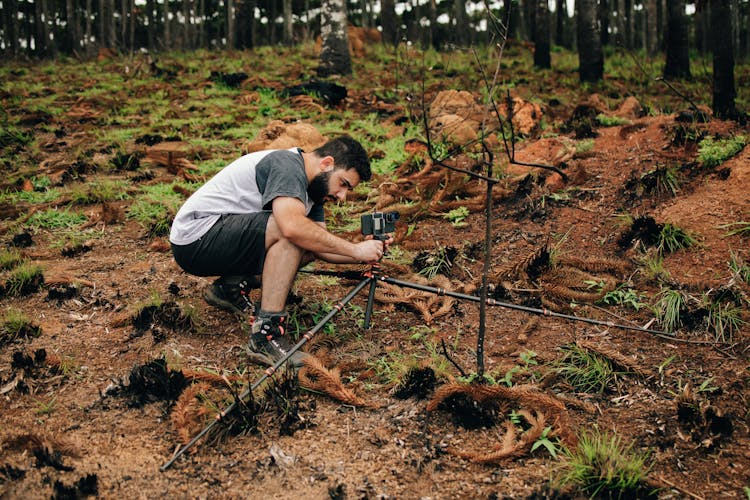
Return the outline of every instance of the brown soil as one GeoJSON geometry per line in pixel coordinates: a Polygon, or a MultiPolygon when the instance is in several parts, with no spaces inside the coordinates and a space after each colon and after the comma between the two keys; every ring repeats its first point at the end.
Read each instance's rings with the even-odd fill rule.
{"type": "MultiPolygon", "coordinates": [[[[98,493],[100,497],[295,498],[552,498],[547,481],[561,463],[540,448],[523,447],[488,464],[469,458],[503,450],[504,420],[512,409],[545,419],[563,441],[571,443],[582,429],[610,430],[650,455],[649,487],[660,488],[660,498],[741,498],[750,482],[748,326],[720,344],[700,325],[667,338],[648,333],[531,314],[504,307],[486,308],[485,370],[498,378],[521,363],[520,353],[536,352],[537,374],[517,370],[512,392],[492,393],[494,409],[478,430],[459,426],[450,405],[430,405],[429,398],[460,373],[441,353],[440,340],[445,340],[449,357],[466,372],[474,371],[479,309],[475,302],[432,300],[429,294],[398,300],[399,289],[379,285],[371,330],[363,330],[349,307],[331,321],[336,331],[319,333],[313,348],[326,366],[340,368],[342,384],[358,398],[351,405],[324,393],[276,387],[276,404],[260,402],[255,430],[237,435],[224,434],[199,443],[164,473],[159,470],[181,444],[172,400],[162,392],[139,402],[127,391],[133,370],[162,357],[185,376],[184,386],[175,381],[173,398],[209,371],[246,382],[258,380],[263,369],[247,365],[243,353],[247,326],[202,302],[200,290],[212,280],[187,275],[174,263],[163,238],[147,239],[141,227],[120,217],[96,227],[105,235],[68,258],[49,245],[51,235],[36,234],[24,254],[44,269],[46,286],[29,295],[2,298],[2,308],[17,307],[31,315],[43,334],[0,346],[0,495],[4,498],[50,498],[98,493]],[[563,356],[560,348],[573,342],[603,354],[628,371],[605,393],[583,393],[551,374],[548,367],[563,356]],[[374,361],[419,358],[422,367],[442,361],[446,367],[432,386],[428,377],[417,397],[397,398],[398,386],[386,382],[374,361]],[[166,302],[148,318],[137,321],[137,306],[146,302],[155,290],[166,302]],[[195,307],[201,322],[197,329],[167,305],[195,307]],[[74,359],[78,370],[63,373],[58,360],[74,359]],[[26,370],[19,368],[13,353],[29,354],[26,370]],[[431,356],[419,333],[439,347],[431,356]],[[709,377],[713,391],[697,390],[709,377]],[[48,359],[31,358],[42,348],[48,359]]],[[[588,270],[589,275],[615,286],[627,282],[653,300],[661,285],[637,266],[643,249],[617,244],[628,226],[621,215],[651,216],[657,224],[671,223],[698,237],[700,246],[668,254],[663,261],[671,285],[695,296],[730,285],[729,251],[750,262],[748,239],[727,235],[723,224],[750,220],[750,147],[717,168],[701,169],[693,144],[674,144],[675,115],[637,118],[632,125],[599,128],[592,151],[574,154],[573,133],[517,144],[516,160],[557,165],[568,174],[567,183],[550,171],[512,165],[496,188],[492,216],[491,282],[501,300],[619,324],[659,327],[648,308],[604,307],[581,299],[575,308],[553,296],[556,278],[548,267],[530,278],[521,265],[551,248],[560,261],[619,262],[617,271],[588,270]],[[636,197],[633,181],[663,165],[677,166],[682,183],[677,194],[645,192],[636,197]],[[550,196],[564,188],[566,197],[550,196]]],[[[438,215],[449,211],[438,205],[400,220],[397,245],[419,254],[450,246],[458,251],[448,275],[427,284],[473,294],[480,284],[485,215],[475,209],[461,228],[438,215]]],[[[296,310],[341,299],[357,281],[341,279],[337,284],[303,273],[295,287],[296,310]]],[[[223,408],[233,400],[225,383],[205,379],[196,391],[223,408]]],[[[205,421],[196,404],[184,409],[185,435],[195,435],[216,410],[204,405],[205,421]]],[[[398,280],[419,281],[411,267],[385,261],[383,273],[398,280]]],[[[730,122],[693,125],[712,134],[746,133],[730,122]]],[[[300,314],[305,329],[314,325],[314,313],[300,314]]],[[[351,302],[364,309],[366,289],[351,302]]],[[[156,174],[170,177],[164,167],[155,167],[156,174]]],[[[439,171],[422,156],[422,165],[439,171]]],[[[383,202],[383,210],[399,206],[383,202]]],[[[357,98],[348,105],[357,112],[357,98]]]]}

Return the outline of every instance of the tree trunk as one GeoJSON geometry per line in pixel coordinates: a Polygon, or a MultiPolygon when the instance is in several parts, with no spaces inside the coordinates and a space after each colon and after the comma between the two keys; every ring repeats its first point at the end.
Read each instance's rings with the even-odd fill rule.
{"type": "Polygon", "coordinates": [[[19,44],[19,40],[18,5],[17,0],[4,0],[8,2],[3,5],[8,7],[3,9],[3,17],[5,41],[5,47],[4,52],[13,56],[14,57],[18,55],[19,44]]]}
{"type": "Polygon", "coordinates": [[[673,78],[684,79],[690,78],[689,57],[689,47],[687,18],[685,12],[685,0],[667,0],[668,6],[668,18],[666,36],[666,59],[663,76],[667,79],[673,78]]]}
{"type": "Polygon", "coordinates": [[[282,43],[288,46],[292,46],[294,42],[293,21],[292,0],[283,0],[283,28],[282,43]]]}
{"type": "Polygon", "coordinates": [[[346,7],[346,0],[323,0],[321,11],[321,31],[322,45],[320,57],[320,64],[317,69],[318,76],[325,77],[332,75],[350,75],[352,71],[351,57],[349,51],[348,29],[346,7]]]}
{"type": "Polygon", "coordinates": [[[85,36],[84,40],[83,45],[84,52],[87,57],[91,55],[90,45],[92,34],[93,36],[92,26],[93,4],[92,0],[86,0],[84,13],[85,17],[85,21],[84,32],[85,36]]]}
{"type": "Polygon", "coordinates": [[[163,0],[163,39],[164,37],[163,43],[165,50],[170,50],[172,46],[171,33],[171,22],[169,16],[170,13],[169,0],[163,0]]]}
{"type": "Polygon", "coordinates": [[[149,52],[152,53],[155,49],[156,31],[155,7],[155,0],[146,0],[146,14],[145,19],[148,25],[147,28],[147,44],[149,52]]]}
{"type": "Polygon", "coordinates": [[[711,0],[711,25],[714,36],[713,51],[713,103],[712,108],[715,116],[721,119],[733,118],[737,116],[737,110],[735,106],[735,99],[736,95],[734,77],[733,37],[731,27],[728,22],[731,18],[730,0],[711,0]]]}
{"type": "Polygon", "coordinates": [[[534,42],[535,46],[534,51],[534,65],[537,67],[547,69],[551,68],[550,47],[549,12],[548,0],[536,0],[534,42]]]}
{"type": "Polygon", "coordinates": [[[581,82],[597,82],[603,78],[603,55],[597,20],[597,0],[579,0],[576,2],[577,18],[577,41],[579,57],[579,77],[581,82]]]}
{"type": "Polygon", "coordinates": [[[226,0],[226,47],[229,49],[233,49],[236,47],[235,40],[235,5],[234,0],[226,0]]]}
{"type": "Polygon", "coordinates": [[[453,13],[455,22],[454,31],[454,40],[459,47],[465,47],[468,43],[467,34],[469,30],[468,19],[466,12],[466,0],[454,0],[453,5],[454,12],[453,13]]]}
{"type": "Polygon", "coordinates": [[[565,41],[565,22],[567,15],[567,6],[565,0],[555,0],[555,18],[556,22],[555,27],[555,44],[559,46],[566,46],[565,41]]]}
{"type": "Polygon", "coordinates": [[[398,32],[396,15],[395,10],[395,0],[381,0],[381,14],[382,36],[383,42],[395,46],[398,44],[398,32]]]}
{"type": "Polygon", "coordinates": [[[599,15],[599,24],[601,45],[604,46],[609,45],[609,20],[611,15],[610,12],[610,4],[609,0],[600,0],[598,15],[599,15]]]}
{"type": "Polygon", "coordinates": [[[648,54],[654,56],[658,51],[658,27],[657,0],[645,0],[646,11],[645,34],[645,45],[648,54]]]}

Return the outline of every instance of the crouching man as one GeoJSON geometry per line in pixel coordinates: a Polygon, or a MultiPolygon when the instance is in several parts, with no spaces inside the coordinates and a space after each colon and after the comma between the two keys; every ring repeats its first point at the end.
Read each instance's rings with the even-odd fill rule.
{"type": "MultiPolygon", "coordinates": [[[[297,148],[261,151],[243,156],[229,164],[187,199],[176,215],[171,228],[170,241],[175,260],[186,272],[198,276],[220,276],[202,293],[208,304],[245,316],[255,316],[247,348],[253,357],[263,356],[271,364],[287,356],[293,345],[286,333],[286,300],[299,267],[316,258],[335,264],[377,262],[384,254],[386,242],[370,239],[354,243],[326,231],[323,206],[325,202],[344,201],[348,193],[362,181],[369,181],[371,174],[369,158],[360,143],[347,135],[332,140],[309,153],[297,148]],[[261,287],[260,308],[256,312],[249,298],[249,290],[261,287]]],[[[288,361],[295,367],[301,367],[307,354],[297,350],[288,361]]]]}

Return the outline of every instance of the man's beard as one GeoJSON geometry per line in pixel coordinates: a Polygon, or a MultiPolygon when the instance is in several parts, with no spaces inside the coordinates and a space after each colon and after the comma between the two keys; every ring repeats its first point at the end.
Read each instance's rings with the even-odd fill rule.
{"type": "Polygon", "coordinates": [[[329,181],[332,171],[323,172],[314,177],[310,183],[307,190],[310,198],[315,204],[321,204],[325,202],[328,195],[329,197],[329,181]]]}

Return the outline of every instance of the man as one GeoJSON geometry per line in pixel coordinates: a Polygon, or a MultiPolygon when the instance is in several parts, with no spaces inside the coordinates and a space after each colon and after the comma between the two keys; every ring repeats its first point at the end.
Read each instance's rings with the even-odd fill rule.
{"type": "MultiPolygon", "coordinates": [[[[261,151],[244,156],[229,164],[192,195],[179,210],[171,227],[170,240],[175,261],[187,272],[199,276],[220,276],[204,293],[205,300],[212,305],[241,314],[256,314],[248,346],[252,357],[264,356],[270,364],[284,358],[293,346],[286,333],[286,299],[299,267],[315,258],[334,263],[376,262],[382,257],[386,243],[371,238],[354,244],[325,230],[323,204],[328,201],[344,201],[348,192],[371,177],[369,159],[361,144],[347,135],[332,140],[309,153],[299,149],[261,151]],[[250,289],[261,287],[260,311],[254,311],[248,296],[250,289]]],[[[289,360],[297,368],[302,365],[306,354],[298,351],[289,360]]]]}

